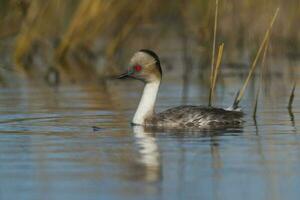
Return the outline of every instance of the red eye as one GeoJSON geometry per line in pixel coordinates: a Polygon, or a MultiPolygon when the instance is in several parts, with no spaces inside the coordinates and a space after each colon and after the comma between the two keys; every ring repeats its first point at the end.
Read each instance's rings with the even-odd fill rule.
{"type": "Polygon", "coordinates": [[[142,66],[138,65],[136,65],[135,67],[134,65],[134,69],[137,73],[138,72],[142,70],[142,66]]]}

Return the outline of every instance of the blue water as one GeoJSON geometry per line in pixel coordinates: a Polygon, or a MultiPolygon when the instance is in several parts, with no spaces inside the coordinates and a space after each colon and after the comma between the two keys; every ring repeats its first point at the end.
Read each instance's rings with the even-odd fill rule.
{"type": "MultiPolygon", "coordinates": [[[[296,90],[293,111],[290,115],[286,108],[291,85],[286,84],[278,91],[278,85],[274,84],[267,91],[263,89],[259,101],[256,125],[251,116],[256,88],[250,86],[241,105],[245,113],[245,124],[241,128],[213,131],[183,132],[157,132],[131,127],[129,123],[138,102],[142,85],[131,81],[124,83],[108,81],[107,85],[63,86],[57,88],[24,86],[20,88],[0,88],[0,200],[19,199],[25,200],[46,199],[184,199],[257,199],[299,199],[300,177],[300,94],[300,89],[296,90]]],[[[157,105],[159,111],[182,103],[182,83],[170,80],[164,82],[161,88],[157,105]]],[[[229,78],[224,86],[218,86],[214,104],[225,107],[230,105],[240,82],[229,78]]],[[[199,82],[195,81],[190,85],[185,103],[201,105],[207,103],[207,86],[200,86],[199,82]]]]}

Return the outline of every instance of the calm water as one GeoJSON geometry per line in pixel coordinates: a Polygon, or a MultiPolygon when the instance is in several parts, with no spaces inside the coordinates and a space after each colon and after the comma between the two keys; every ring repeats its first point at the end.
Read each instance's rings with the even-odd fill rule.
{"type": "MultiPolygon", "coordinates": [[[[254,87],[250,85],[248,92],[241,104],[243,109],[247,114],[243,128],[207,132],[151,132],[138,127],[132,128],[129,123],[140,96],[141,84],[134,82],[110,81],[104,84],[85,86],[66,86],[57,88],[24,86],[20,88],[0,88],[0,199],[20,199],[24,200],[47,199],[217,199],[299,199],[300,191],[300,91],[298,86],[294,103],[293,115],[289,114],[286,107],[292,82],[274,81],[270,87],[263,88],[258,110],[257,125],[252,119],[251,114],[253,105],[254,87]]],[[[186,98],[182,99],[182,84],[175,80],[167,80],[162,85],[156,109],[161,110],[183,103],[196,104],[207,104],[207,88],[198,80],[192,81],[186,98]]],[[[241,84],[241,80],[227,76],[218,87],[215,103],[224,107],[231,104],[236,90],[241,84]]]]}

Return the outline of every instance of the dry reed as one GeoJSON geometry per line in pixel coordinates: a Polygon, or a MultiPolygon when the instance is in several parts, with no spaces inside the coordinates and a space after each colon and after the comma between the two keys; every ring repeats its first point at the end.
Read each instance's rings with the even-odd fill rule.
{"type": "Polygon", "coordinates": [[[296,82],[295,82],[291,91],[291,93],[289,99],[288,106],[288,110],[291,111],[292,110],[292,106],[295,94],[296,82]]]}
{"type": "MultiPolygon", "coordinates": [[[[186,6],[182,7],[182,1],[162,2],[157,0],[149,1],[145,0],[135,1],[125,0],[121,1],[115,0],[108,1],[102,0],[67,0],[63,1],[59,0],[43,1],[44,0],[18,1],[4,1],[0,8],[0,38],[13,44],[10,50],[13,59],[8,61],[26,71],[33,69],[33,73],[44,72],[42,68],[59,65],[66,68],[65,63],[72,68],[65,74],[73,73],[73,68],[78,69],[79,73],[84,73],[89,70],[96,71],[95,75],[103,75],[107,68],[122,63],[131,51],[143,46],[149,48],[166,46],[165,39],[172,33],[181,29],[185,29],[188,38],[194,46],[192,50],[198,48],[202,51],[201,66],[212,67],[210,85],[213,82],[218,42],[218,38],[226,38],[227,53],[226,62],[236,62],[240,57],[235,57],[236,44],[240,45],[247,44],[247,48],[251,49],[254,43],[249,41],[258,37],[261,33],[266,8],[271,9],[274,5],[273,0],[267,0],[260,4],[255,0],[251,2],[239,1],[226,2],[226,6],[220,0],[208,1],[197,1],[185,2],[186,6]],[[253,15],[257,19],[261,19],[260,23],[253,23],[253,15]],[[253,30],[251,37],[246,33],[249,29],[253,30]],[[185,17],[181,17],[179,13],[182,8],[185,17]],[[185,26],[181,26],[180,20],[184,20],[185,26]],[[67,61],[58,64],[57,61],[67,61]],[[110,61],[117,61],[111,65],[110,61]]],[[[297,26],[300,14],[299,6],[294,6],[295,0],[287,0],[281,11],[281,22],[275,27],[283,31],[274,31],[274,35],[280,42],[273,46],[273,52],[280,53],[284,50],[288,50],[292,52],[298,48],[299,36],[297,26]],[[284,49],[285,45],[289,49],[284,49]]]]}
{"type": "Polygon", "coordinates": [[[268,39],[271,32],[272,27],[273,27],[275,20],[277,17],[279,10],[279,8],[277,8],[274,15],[273,16],[269,26],[266,32],[258,50],[254,60],[251,66],[247,77],[242,87],[239,91],[239,93],[233,104],[233,109],[235,109],[237,108],[240,101],[244,94],[245,90],[254,71],[256,67],[258,60],[260,57],[262,51],[267,42],[268,39]]]}
{"type": "Polygon", "coordinates": [[[216,66],[214,68],[214,74],[212,75],[213,77],[212,85],[210,89],[210,100],[212,103],[215,88],[218,75],[218,73],[219,71],[222,58],[224,46],[224,43],[223,43],[219,46],[218,51],[216,66]]]}
{"type": "Polygon", "coordinates": [[[259,79],[257,92],[255,97],[255,101],[253,111],[253,112],[252,116],[255,120],[256,116],[258,104],[258,101],[261,88],[261,83],[262,85],[265,69],[266,69],[266,65],[265,60],[266,62],[266,57],[269,46],[270,37],[268,37],[266,44],[263,51],[263,55],[261,65],[262,65],[260,73],[260,79],[259,79]]]}
{"type": "Polygon", "coordinates": [[[212,51],[211,62],[211,67],[210,84],[210,91],[209,95],[208,106],[211,106],[212,104],[213,88],[213,84],[215,72],[216,69],[214,64],[215,60],[215,56],[216,40],[217,24],[218,20],[218,16],[219,0],[216,0],[215,8],[214,23],[213,41],[212,51]]]}

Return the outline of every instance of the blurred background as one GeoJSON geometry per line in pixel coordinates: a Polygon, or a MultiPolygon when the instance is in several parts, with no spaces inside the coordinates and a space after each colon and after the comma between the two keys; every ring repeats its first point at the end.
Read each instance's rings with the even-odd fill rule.
{"type": "Polygon", "coordinates": [[[261,57],[240,105],[245,113],[243,128],[209,131],[153,132],[149,130],[133,129],[129,123],[137,106],[143,86],[135,81],[115,80],[111,78],[125,70],[133,53],[144,48],[153,49],[160,57],[163,70],[163,80],[160,89],[155,110],[160,111],[183,104],[207,105],[209,93],[216,1],[212,0],[6,0],[0,0],[0,199],[126,199],[227,199],[260,200],[299,199],[300,177],[299,169],[300,163],[300,86],[300,0],[219,0],[218,19],[216,35],[216,49],[224,41],[224,51],[212,105],[225,108],[232,105],[234,97],[243,84],[276,9],[280,9],[273,27],[263,63],[261,57]],[[293,106],[288,111],[287,107],[293,84],[297,84],[293,106]],[[253,109],[259,93],[256,118],[252,117],[253,109]]]}
{"type": "MultiPolygon", "coordinates": [[[[114,74],[125,68],[132,54],[139,49],[146,48],[152,49],[160,55],[165,73],[186,76],[193,71],[199,78],[209,74],[213,36],[215,1],[203,0],[176,0],[164,2],[157,0],[141,0],[137,1],[127,0],[45,0],[0,0],[0,80],[2,85],[9,85],[21,80],[52,84],[73,83],[77,82],[86,83],[114,74]]],[[[300,53],[299,47],[300,43],[300,4],[299,0],[224,0],[219,3],[218,25],[217,32],[217,45],[224,41],[225,45],[222,65],[227,66],[225,69],[235,68],[248,70],[250,64],[257,51],[259,45],[277,7],[281,8],[273,29],[268,56],[285,64],[284,71],[293,74],[297,70],[300,53]]]]}

